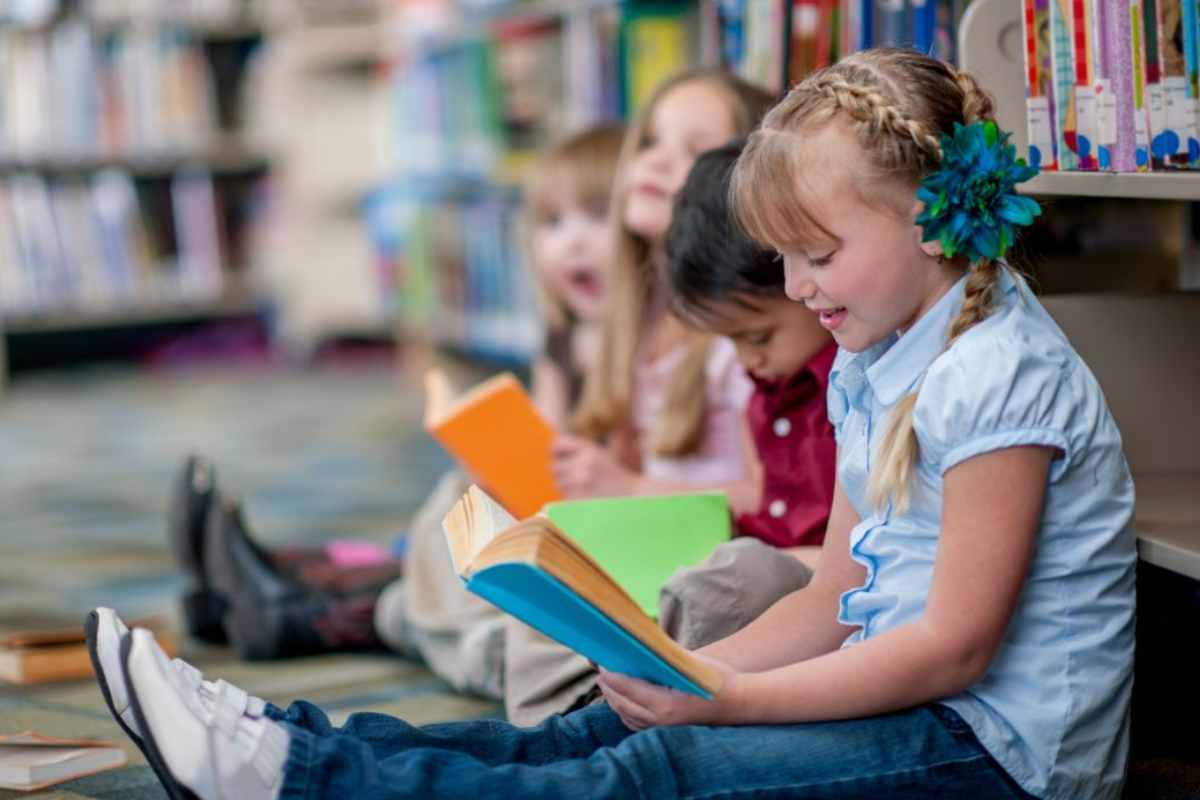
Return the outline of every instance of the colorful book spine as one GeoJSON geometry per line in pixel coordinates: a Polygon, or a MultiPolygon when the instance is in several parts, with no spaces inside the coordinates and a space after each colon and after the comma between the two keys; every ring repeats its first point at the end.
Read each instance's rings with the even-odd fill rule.
{"type": "Polygon", "coordinates": [[[1142,13],[1136,2],[1129,0],[1100,0],[1097,9],[1102,42],[1102,71],[1105,76],[1105,88],[1112,101],[1111,119],[1102,119],[1101,168],[1121,172],[1143,171],[1149,168],[1148,133],[1148,110],[1145,105],[1144,69],[1137,44],[1144,40],[1140,27],[1142,13]],[[1107,130],[1102,130],[1105,124],[1112,126],[1107,130]]]}
{"type": "Polygon", "coordinates": [[[1091,25],[1094,59],[1093,88],[1097,101],[1097,135],[1096,150],[1098,169],[1102,171],[1132,171],[1133,137],[1132,133],[1118,141],[1118,97],[1114,89],[1114,63],[1116,59],[1118,43],[1112,34],[1114,9],[1112,0],[1087,0],[1092,4],[1091,25]],[[1115,167],[1118,147],[1127,152],[1131,159],[1123,170],[1115,167]]]}
{"type": "Polygon", "coordinates": [[[875,7],[877,39],[876,44],[880,46],[901,47],[909,44],[910,28],[908,21],[908,10],[906,0],[876,0],[875,7]]]}
{"type": "Polygon", "coordinates": [[[935,34],[937,23],[937,5],[936,0],[910,0],[912,8],[911,14],[912,30],[912,47],[921,53],[933,55],[935,34]]]}
{"type": "Polygon", "coordinates": [[[1045,171],[1057,170],[1054,124],[1053,75],[1050,52],[1049,27],[1049,0],[1023,0],[1023,28],[1025,48],[1025,75],[1028,137],[1029,142],[1028,163],[1045,171]]]}
{"type": "Polygon", "coordinates": [[[1059,170],[1075,170],[1079,168],[1079,160],[1073,145],[1076,141],[1077,129],[1076,96],[1074,91],[1075,69],[1070,21],[1071,17],[1070,0],[1049,0],[1051,55],[1053,79],[1055,151],[1059,170]]]}
{"type": "Polygon", "coordinates": [[[1161,0],[1142,0],[1141,5],[1141,19],[1132,21],[1135,38],[1134,43],[1135,51],[1140,48],[1144,50],[1145,68],[1144,72],[1145,98],[1148,114],[1148,133],[1151,169],[1161,169],[1165,166],[1166,148],[1166,108],[1163,90],[1158,28],[1158,6],[1161,0]]]}
{"type": "MultiPolygon", "coordinates": [[[[1146,49],[1147,33],[1143,26],[1146,17],[1142,5],[1143,0],[1129,0],[1127,10],[1122,2],[1115,3],[1120,17],[1115,17],[1118,37],[1130,44],[1130,60],[1128,69],[1119,60],[1114,67],[1118,76],[1125,74],[1131,77],[1131,103],[1129,107],[1132,111],[1135,148],[1135,166],[1137,171],[1147,171],[1152,168],[1151,147],[1152,113],[1148,91],[1147,62],[1146,49]]],[[[1122,111],[1119,104],[1118,115],[1122,111]]],[[[1118,116],[1118,125],[1122,124],[1118,116]]]]}
{"type": "Polygon", "coordinates": [[[1070,0],[1070,17],[1069,24],[1072,42],[1076,123],[1073,141],[1068,131],[1068,144],[1078,156],[1078,169],[1089,171],[1098,170],[1097,148],[1099,137],[1099,100],[1094,86],[1095,60],[1093,25],[1093,7],[1090,0],[1070,0]]]}
{"type": "Polygon", "coordinates": [[[1200,82],[1197,77],[1200,72],[1200,17],[1197,10],[1200,0],[1182,0],[1185,66],[1188,96],[1188,110],[1191,123],[1187,130],[1186,165],[1193,168],[1200,167],[1200,82]]]}
{"type": "Polygon", "coordinates": [[[1158,0],[1158,45],[1162,70],[1161,81],[1165,103],[1165,123],[1162,145],[1165,166],[1169,168],[1186,168],[1189,164],[1189,139],[1194,138],[1195,120],[1195,104],[1189,93],[1189,83],[1185,47],[1184,0],[1158,0]]]}

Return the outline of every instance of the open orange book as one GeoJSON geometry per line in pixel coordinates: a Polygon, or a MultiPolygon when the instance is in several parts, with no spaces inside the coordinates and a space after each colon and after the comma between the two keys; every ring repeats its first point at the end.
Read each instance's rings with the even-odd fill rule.
{"type": "Polygon", "coordinates": [[[537,513],[544,505],[561,498],[552,476],[550,450],[555,433],[552,427],[540,414],[518,380],[510,373],[503,373],[484,381],[456,398],[444,373],[432,368],[425,375],[426,407],[424,424],[428,432],[499,502],[519,520],[537,513]]]}

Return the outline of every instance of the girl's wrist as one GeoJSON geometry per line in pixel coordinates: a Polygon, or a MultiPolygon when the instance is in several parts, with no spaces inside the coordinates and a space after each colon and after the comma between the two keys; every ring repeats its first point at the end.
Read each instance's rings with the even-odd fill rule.
{"type": "Polygon", "coordinates": [[[716,724],[735,725],[754,721],[755,717],[750,705],[749,686],[753,674],[730,671],[727,675],[718,693],[720,710],[716,724]]]}

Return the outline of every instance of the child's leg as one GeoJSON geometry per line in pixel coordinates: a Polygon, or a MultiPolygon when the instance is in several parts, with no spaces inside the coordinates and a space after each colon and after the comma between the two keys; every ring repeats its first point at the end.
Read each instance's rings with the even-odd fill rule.
{"type": "Polygon", "coordinates": [[[805,564],[788,553],[751,537],[740,537],[720,546],[699,566],[678,570],[664,586],[659,595],[659,624],[670,636],[688,649],[695,649],[726,637],[746,626],[782,597],[807,585],[813,573],[805,564]]]}
{"type": "Polygon", "coordinates": [[[961,719],[943,707],[928,707],[867,719],[790,726],[666,727],[630,734],[605,705],[599,704],[528,730],[497,722],[473,722],[414,728],[394,720],[379,724],[396,725],[394,754],[380,759],[364,742],[336,737],[321,740],[299,731],[292,732],[281,797],[392,797],[651,798],[771,797],[812,798],[883,797],[893,798],[970,797],[974,800],[1029,798],[988,755],[961,719]]]}
{"type": "Polygon", "coordinates": [[[377,607],[376,628],[382,639],[396,650],[415,649],[433,672],[457,689],[496,699],[501,697],[504,613],[465,589],[450,560],[441,521],[470,484],[466,476],[456,471],[444,475],[411,524],[401,593],[388,590],[377,607]]]}
{"type": "Polygon", "coordinates": [[[596,685],[596,672],[585,658],[515,619],[509,618],[506,623],[504,659],[504,699],[507,718],[517,726],[537,725],[551,715],[565,712],[596,685]]]}

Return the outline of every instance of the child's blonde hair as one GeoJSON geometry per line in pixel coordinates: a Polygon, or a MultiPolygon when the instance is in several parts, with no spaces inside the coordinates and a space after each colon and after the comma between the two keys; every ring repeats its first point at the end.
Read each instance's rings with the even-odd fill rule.
{"type": "Polygon", "coordinates": [[[526,180],[523,224],[526,254],[534,277],[534,286],[550,335],[563,334],[574,321],[571,313],[561,298],[551,291],[542,268],[536,261],[531,239],[535,229],[558,210],[557,206],[565,190],[574,202],[598,211],[607,209],[612,195],[625,128],[620,123],[607,123],[588,128],[569,135],[550,146],[539,158],[526,180]]]}
{"type": "MultiPolygon", "coordinates": [[[[660,278],[651,262],[651,244],[625,225],[622,212],[629,189],[626,183],[627,166],[643,147],[655,108],[670,91],[687,83],[703,82],[725,95],[735,124],[735,135],[745,135],[756,125],[775,99],[768,93],[719,68],[703,68],[681,72],[659,85],[634,118],[622,146],[612,206],[615,235],[615,259],[608,312],[603,329],[603,346],[596,367],[588,371],[573,427],[584,434],[598,439],[629,423],[639,341],[645,323],[648,305],[658,290],[660,278]]],[[[673,371],[660,417],[650,445],[654,454],[675,458],[692,452],[702,444],[707,411],[705,366],[712,337],[696,332],[689,332],[684,357],[673,371]]]]}
{"type": "MultiPolygon", "coordinates": [[[[860,196],[867,202],[890,202],[897,213],[910,214],[915,203],[915,191],[922,177],[938,168],[941,158],[940,136],[953,132],[953,125],[994,119],[993,98],[970,76],[945,63],[911,50],[875,49],[856,53],[805,78],[766,116],[760,130],[753,134],[736,168],[731,193],[738,218],[751,236],[778,249],[802,249],[807,244],[836,239],[820,221],[820,212],[808,205],[796,180],[809,162],[804,140],[833,122],[848,123],[864,153],[867,163],[848,165],[860,196]],[[905,191],[869,194],[865,182],[896,181],[905,191]]],[[[899,510],[906,507],[918,446],[912,423],[917,391],[900,400],[890,418],[868,484],[868,498],[878,508],[891,499],[899,510]]],[[[949,328],[947,346],[989,314],[1001,264],[987,258],[969,265],[963,305],[949,328]]]]}

